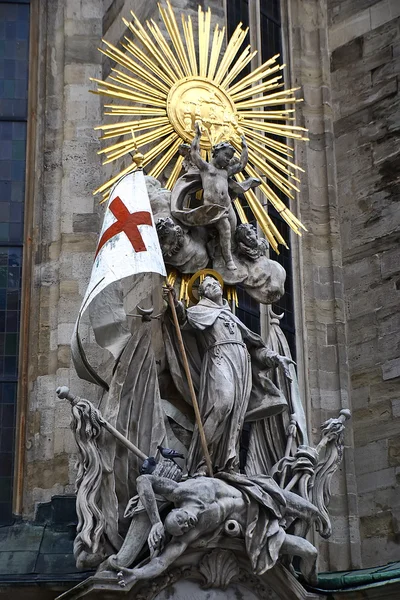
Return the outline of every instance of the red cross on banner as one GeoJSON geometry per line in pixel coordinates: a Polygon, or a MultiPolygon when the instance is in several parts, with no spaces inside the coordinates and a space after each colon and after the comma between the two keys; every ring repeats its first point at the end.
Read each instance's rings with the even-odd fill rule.
{"type": "Polygon", "coordinates": [[[147,225],[152,226],[151,214],[146,211],[140,211],[131,214],[118,195],[109,205],[109,209],[117,219],[103,234],[100,240],[96,251],[95,258],[103,246],[113,237],[122,232],[126,234],[135,252],[142,252],[147,250],[137,225],[147,225]]]}

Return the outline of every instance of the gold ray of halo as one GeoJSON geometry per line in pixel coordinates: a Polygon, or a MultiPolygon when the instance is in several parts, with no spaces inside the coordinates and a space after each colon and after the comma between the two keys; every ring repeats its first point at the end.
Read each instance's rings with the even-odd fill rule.
{"type": "Polygon", "coordinates": [[[239,82],[230,88],[228,88],[231,95],[245,88],[250,86],[254,83],[258,81],[275,72],[282,67],[278,64],[273,67],[270,66],[277,62],[276,61],[280,55],[276,54],[250,73],[250,74],[241,79],[239,82]]]}
{"type": "Polygon", "coordinates": [[[282,112],[276,111],[247,111],[241,110],[240,114],[242,118],[249,118],[260,119],[260,118],[276,120],[289,121],[295,120],[295,118],[289,115],[295,113],[294,109],[289,109],[285,110],[280,111],[282,112]]]}
{"type": "Polygon", "coordinates": [[[248,28],[242,30],[242,24],[240,23],[235,30],[232,35],[229,41],[227,46],[223,57],[221,61],[216,74],[214,78],[214,81],[217,85],[220,84],[224,76],[227,72],[239,49],[243,43],[248,31],[248,28]]]}
{"type": "Polygon", "coordinates": [[[145,158],[143,164],[145,166],[151,162],[162,152],[171,144],[180,137],[174,131],[170,136],[155,146],[150,151],[146,153],[145,158]]]}
{"type": "Polygon", "coordinates": [[[275,155],[267,150],[264,145],[252,139],[249,139],[248,144],[251,149],[258,153],[262,155],[262,159],[266,161],[285,174],[285,181],[287,176],[288,177],[300,183],[300,179],[287,167],[291,167],[292,163],[287,164],[290,161],[286,161],[286,164],[281,161],[285,159],[283,159],[279,155],[275,155]]]}
{"type": "Polygon", "coordinates": [[[162,63],[163,68],[161,68],[154,63],[143,51],[126,36],[123,36],[127,43],[121,43],[121,46],[125,48],[132,56],[143,63],[147,68],[149,70],[158,76],[161,81],[165,81],[169,86],[173,85],[174,81],[173,77],[170,77],[165,70],[163,70],[165,63],[162,63]]]}
{"type": "Polygon", "coordinates": [[[115,76],[110,76],[110,79],[121,82],[133,88],[133,89],[140,90],[145,93],[160,99],[164,101],[167,97],[166,92],[161,92],[139,80],[132,77],[121,71],[117,69],[112,69],[112,72],[118,74],[115,76]]]}
{"type": "MultiPolygon", "coordinates": [[[[130,127],[117,132],[113,131],[104,135],[99,138],[102,140],[108,140],[116,137],[120,138],[122,136],[127,135],[131,135],[132,131],[136,132],[141,131],[146,131],[150,129],[154,129],[154,127],[158,127],[156,132],[159,136],[159,130],[164,131],[168,128],[173,132],[171,125],[167,119],[166,124],[160,124],[156,123],[155,125],[151,124],[146,127],[145,126],[137,127],[130,127]]],[[[125,139],[121,141],[116,143],[111,146],[107,146],[101,150],[99,150],[98,154],[103,154],[111,149],[111,151],[122,146],[125,142],[125,139]]],[[[140,134],[140,141],[142,145],[147,138],[141,136],[146,134],[140,134]]],[[[150,134],[153,135],[154,131],[150,134]]]]}
{"type": "Polygon", "coordinates": [[[236,103],[236,107],[239,109],[246,108],[256,108],[261,106],[280,105],[289,102],[297,102],[296,97],[287,95],[296,91],[301,88],[294,88],[290,90],[284,90],[280,92],[276,92],[273,94],[269,94],[264,96],[253,98],[250,100],[236,103]]]}
{"type": "MultiPolygon", "coordinates": [[[[136,169],[136,165],[133,163],[129,165],[115,176],[97,188],[93,193],[95,195],[98,193],[102,193],[111,188],[120,178],[136,169]]],[[[103,198],[102,202],[104,202],[107,198],[103,198]]]]}
{"type": "Polygon", "coordinates": [[[141,145],[145,145],[155,141],[160,138],[166,136],[174,131],[170,124],[162,128],[136,137],[135,140],[129,139],[109,147],[104,151],[108,156],[107,160],[102,164],[107,164],[112,161],[123,156],[136,149],[137,144],[141,145]]]}
{"type": "MultiPolygon", "coordinates": [[[[300,235],[299,226],[306,230],[306,229],[290,210],[265,181],[263,181],[259,187],[260,190],[271,203],[277,211],[288,224],[296,233],[300,235]]],[[[251,177],[258,177],[257,171],[248,163],[245,170],[251,177]]],[[[266,166],[261,164],[261,169],[266,166]]]]}
{"type": "MultiPolygon", "coordinates": [[[[273,223],[272,220],[264,209],[253,190],[249,190],[244,194],[249,206],[267,239],[272,248],[279,254],[278,243],[285,245],[286,244],[281,235],[273,223]]],[[[243,174],[239,172],[236,176],[239,182],[243,182],[245,178],[243,174]]]]}
{"type": "Polygon", "coordinates": [[[159,3],[158,5],[161,16],[166,27],[172,42],[173,46],[187,76],[191,75],[190,67],[189,63],[183,44],[179,31],[179,30],[172,7],[169,1],[167,0],[167,9],[164,9],[159,3]]]}
{"type": "Polygon", "coordinates": [[[249,146],[249,158],[252,163],[261,171],[263,175],[267,177],[287,196],[291,199],[295,198],[294,197],[291,190],[299,191],[288,179],[280,175],[275,169],[268,166],[267,163],[262,160],[252,148],[252,143],[249,146]]]}
{"type": "Polygon", "coordinates": [[[304,169],[303,169],[291,161],[284,158],[275,152],[272,152],[266,148],[261,135],[254,136],[251,132],[247,136],[252,140],[256,150],[260,152],[267,161],[270,162],[287,175],[300,183],[300,179],[289,169],[296,171],[304,172],[304,169]]]}
{"type": "Polygon", "coordinates": [[[216,70],[225,33],[225,28],[219,29],[219,25],[217,24],[214,30],[213,41],[211,47],[211,52],[209,64],[208,71],[207,75],[208,79],[213,80],[214,76],[216,70]]]}
{"type": "Polygon", "coordinates": [[[122,20],[125,24],[140,40],[145,47],[159,63],[164,65],[168,70],[169,75],[174,79],[176,77],[182,77],[183,75],[179,65],[176,60],[165,41],[157,25],[152,20],[150,25],[147,21],[147,25],[155,40],[162,51],[162,53],[157,47],[137,18],[132,11],[131,11],[136,27],[131,23],[124,19],[122,20]],[[168,60],[173,70],[165,65],[165,57],[168,60]]]}
{"type": "MultiPolygon", "coordinates": [[[[98,152],[106,156],[105,164],[111,162],[142,146],[149,145],[150,149],[144,152],[143,166],[152,164],[150,174],[158,177],[171,162],[173,166],[166,185],[171,189],[180,173],[184,157],[175,155],[182,141],[191,141],[181,128],[179,135],[167,105],[172,87],[195,76],[207,82],[205,89],[219,89],[224,96],[218,96],[218,102],[231,102],[231,113],[235,124],[228,137],[223,137],[222,131],[205,129],[212,144],[227,138],[239,151],[237,134],[242,131],[248,136],[249,160],[245,173],[254,177],[260,172],[269,180],[262,182],[259,189],[296,233],[305,228],[278,196],[268,182],[272,182],[286,197],[293,198],[299,180],[296,174],[303,170],[292,162],[293,149],[283,141],[288,138],[304,140],[306,130],[294,124],[294,108],[286,108],[300,101],[294,94],[298,88],[274,91],[283,86],[279,72],[284,68],[277,61],[279,55],[274,56],[252,72],[238,81],[240,74],[257,53],[248,46],[242,47],[248,31],[239,24],[228,42],[225,52],[219,60],[225,32],[217,26],[211,32],[211,11],[198,10],[198,27],[199,35],[196,48],[191,17],[182,16],[182,34],[179,28],[170,1],[166,0],[166,7],[159,6],[160,14],[171,41],[169,45],[160,28],[153,20],[146,23],[147,30],[132,12],[133,22],[123,20],[129,32],[134,35],[134,41],[125,35],[122,51],[104,40],[106,48],[100,51],[123,68],[113,68],[108,81],[94,80],[99,86],[94,92],[119,100],[129,100],[123,104],[107,104],[105,114],[120,117],[126,116],[129,120],[98,127],[102,134],[101,139],[124,138],[98,152]],[[133,131],[143,133],[132,140],[133,131]],[[274,136],[284,138],[279,142],[274,136]],[[143,117],[134,120],[128,117],[143,117]]],[[[244,195],[274,250],[285,242],[252,189],[244,195]]],[[[128,165],[120,175],[98,188],[94,193],[102,193],[104,198],[108,196],[108,191],[119,176],[135,169],[135,165],[128,165]]],[[[241,221],[248,220],[237,198],[235,204],[241,221]]],[[[201,150],[204,157],[209,153],[210,144],[201,150]]],[[[242,173],[237,176],[239,182],[246,176],[242,173]]]]}
{"type": "Polygon", "coordinates": [[[152,19],[148,25],[148,26],[154,38],[162,49],[165,55],[165,57],[169,61],[173,68],[175,72],[175,76],[173,75],[174,79],[178,78],[182,78],[185,76],[181,66],[165,40],[160,29],[156,23],[152,19]]]}
{"type": "MultiPolygon", "coordinates": [[[[271,139],[266,136],[261,136],[266,146],[269,147],[275,151],[286,156],[291,156],[293,153],[293,149],[286,144],[271,139]]],[[[252,133],[256,134],[257,132],[253,132],[253,130],[241,124],[242,128],[246,134],[252,133]]]]}
{"type": "Polygon", "coordinates": [[[152,123],[155,125],[164,124],[170,121],[166,116],[130,121],[119,122],[115,123],[96,126],[93,130],[98,130],[107,131],[112,130],[119,131],[135,129],[139,129],[144,128],[148,125],[152,123]]]}
{"type": "Polygon", "coordinates": [[[140,106],[141,107],[107,104],[103,106],[106,109],[111,109],[111,112],[106,112],[103,114],[110,115],[121,115],[138,116],[147,115],[162,116],[166,116],[167,112],[163,109],[159,109],[140,106]]]}
{"type": "Polygon", "coordinates": [[[246,214],[242,206],[238,197],[237,196],[234,200],[234,205],[236,209],[240,220],[242,224],[244,223],[248,223],[248,218],[247,220],[246,214]]]}
{"type": "Polygon", "coordinates": [[[253,59],[256,55],[257,51],[251,52],[251,48],[249,45],[242,53],[223,81],[222,80],[221,86],[227,88],[230,82],[234,80],[239,74],[253,59]]]}
{"type": "Polygon", "coordinates": [[[182,165],[184,158],[182,155],[178,156],[174,166],[172,170],[171,174],[168,179],[165,187],[170,190],[172,189],[178,178],[182,168],[182,165]]]}
{"type": "Polygon", "coordinates": [[[103,43],[105,43],[109,50],[104,50],[100,48],[99,49],[102,53],[123,66],[124,66],[135,74],[141,77],[146,81],[158,89],[167,93],[169,92],[169,87],[155,77],[140,65],[134,61],[125,53],[121,51],[110,43],[103,39],[103,43]]]}
{"type": "Polygon", "coordinates": [[[199,4],[198,11],[198,23],[199,45],[199,76],[205,77],[207,73],[208,63],[209,40],[210,36],[211,15],[211,11],[209,8],[205,13],[199,4]]]}
{"type": "MultiPolygon", "coordinates": [[[[193,26],[191,16],[189,16],[187,21],[182,13],[182,24],[186,45],[188,52],[188,58],[190,65],[190,71],[192,75],[197,76],[198,74],[198,70],[196,53],[194,39],[193,30],[193,26]]],[[[223,34],[221,40],[221,45],[223,40],[223,34]]],[[[223,27],[223,33],[225,30],[223,27]]]]}
{"type": "Polygon", "coordinates": [[[281,87],[285,84],[279,83],[282,79],[281,75],[278,76],[268,80],[256,86],[254,86],[241,92],[235,94],[231,94],[231,98],[236,102],[253,96],[256,94],[263,93],[267,91],[281,87]]]}
{"type": "MultiPolygon", "coordinates": [[[[119,97],[125,97],[133,101],[140,102],[144,102],[144,99],[142,95],[136,94],[130,91],[129,87],[123,87],[119,85],[111,83],[108,81],[105,83],[98,79],[94,78],[89,79],[101,85],[105,86],[104,90],[109,91],[113,90],[121,95],[119,97]]],[[[161,107],[165,106],[165,101],[161,100],[156,97],[146,93],[146,104],[149,104],[150,106],[161,107]]]]}
{"type": "Polygon", "coordinates": [[[255,160],[254,163],[258,169],[261,164],[263,165],[263,175],[274,181],[278,186],[289,198],[293,199],[293,191],[301,192],[300,191],[297,186],[291,181],[292,179],[298,183],[300,182],[299,178],[296,178],[290,171],[278,164],[276,165],[267,157],[265,155],[260,148],[256,147],[249,143],[249,147],[252,152],[252,157],[256,156],[253,151],[258,152],[262,155],[262,159],[255,160]]]}
{"type": "Polygon", "coordinates": [[[304,132],[308,132],[305,128],[293,125],[286,125],[280,124],[270,123],[266,121],[247,121],[246,119],[242,119],[242,124],[254,127],[256,126],[259,130],[264,131],[271,133],[277,134],[279,131],[279,134],[285,137],[290,137],[292,134],[296,136],[302,138],[302,134],[296,134],[295,131],[304,132]]]}
{"type": "Polygon", "coordinates": [[[149,173],[150,176],[157,178],[162,172],[166,167],[172,159],[178,150],[181,143],[181,139],[177,139],[169,148],[164,155],[151,170],[149,173]]]}

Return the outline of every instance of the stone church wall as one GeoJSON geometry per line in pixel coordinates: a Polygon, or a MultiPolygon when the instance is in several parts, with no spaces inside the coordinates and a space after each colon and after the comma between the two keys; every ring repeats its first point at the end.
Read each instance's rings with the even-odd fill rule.
{"type": "Polygon", "coordinates": [[[400,465],[400,211],[400,146],[399,142],[400,116],[399,76],[400,70],[400,4],[395,1],[382,2],[330,0],[328,4],[329,43],[339,215],[347,322],[348,358],[351,387],[350,394],[353,413],[355,460],[360,526],[362,565],[367,567],[399,559],[400,509],[399,479],[400,465]]]}

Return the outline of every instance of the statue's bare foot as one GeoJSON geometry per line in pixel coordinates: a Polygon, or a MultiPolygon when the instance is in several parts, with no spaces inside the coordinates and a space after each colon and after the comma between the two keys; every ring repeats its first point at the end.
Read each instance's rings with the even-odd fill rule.
{"type": "Polygon", "coordinates": [[[231,260],[226,262],[226,266],[228,270],[237,270],[237,267],[233,260],[231,260]]]}

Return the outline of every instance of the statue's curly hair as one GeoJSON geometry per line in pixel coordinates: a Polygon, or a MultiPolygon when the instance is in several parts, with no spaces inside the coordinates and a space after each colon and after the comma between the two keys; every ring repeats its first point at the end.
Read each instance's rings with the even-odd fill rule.
{"type": "Polygon", "coordinates": [[[213,157],[221,150],[227,148],[231,149],[233,152],[234,153],[235,152],[235,148],[228,142],[221,142],[212,147],[212,157],[213,157]]]}
{"type": "Polygon", "coordinates": [[[247,223],[240,223],[236,228],[234,236],[235,238],[236,243],[238,243],[244,240],[244,235],[248,229],[251,229],[257,232],[256,228],[253,224],[247,223]]]}

